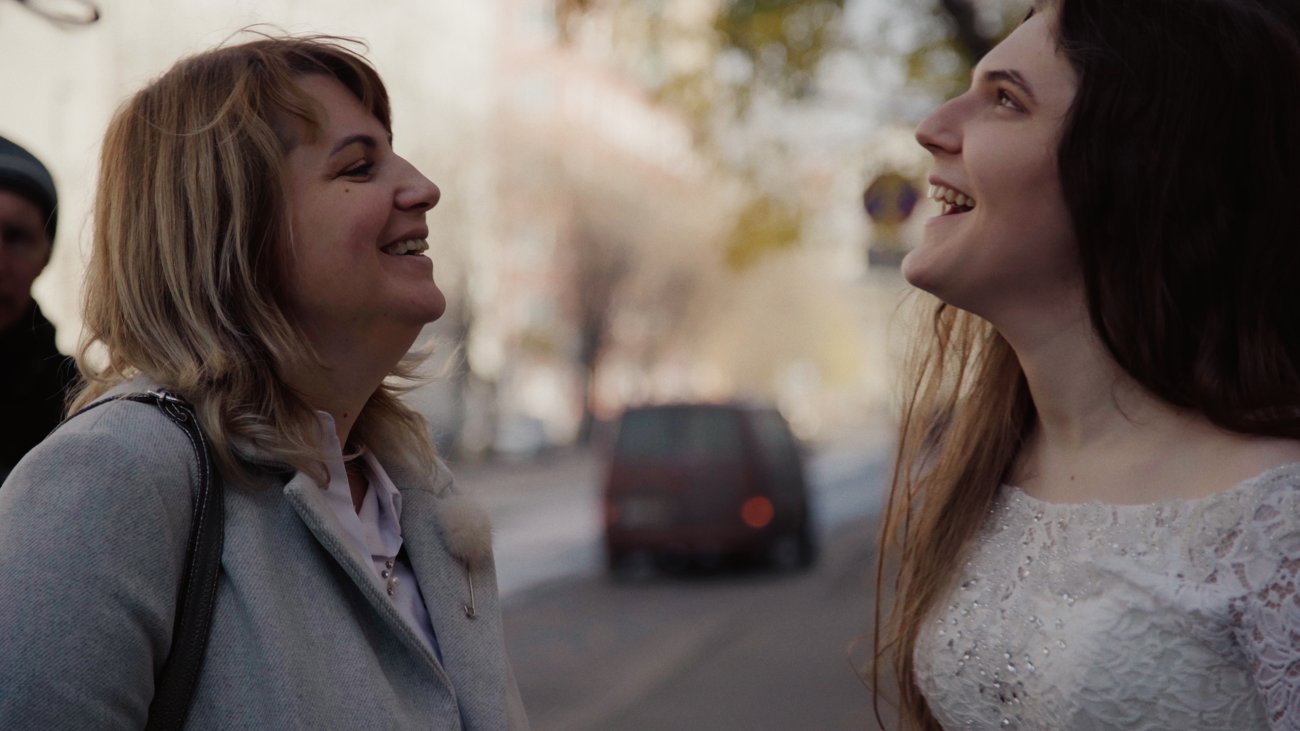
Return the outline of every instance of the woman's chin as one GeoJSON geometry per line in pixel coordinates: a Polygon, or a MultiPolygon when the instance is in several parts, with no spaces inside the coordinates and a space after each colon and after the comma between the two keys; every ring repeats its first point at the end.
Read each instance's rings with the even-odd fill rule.
{"type": "Polygon", "coordinates": [[[900,272],[906,282],[914,287],[934,294],[939,278],[935,270],[932,252],[923,244],[922,244],[906,253],[900,264],[900,272]]]}
{"type": "Polygon", "coordinates": [[[425,313],[426,318],[425,322],[430,323],[439,319],[445,314],[447,307],[447,301],[440,289],[436,291],[436,295],[432,296],[425,313]]]}
{"type": "Polygon", "coordinates": [[[402,314],[401,319],[414,325],[422,326],[440,319],[445,314],[447,307],[447,300],[441,290],[435,285],[430,285],[429,289],[420,292],[409,301],[402,314]]]}

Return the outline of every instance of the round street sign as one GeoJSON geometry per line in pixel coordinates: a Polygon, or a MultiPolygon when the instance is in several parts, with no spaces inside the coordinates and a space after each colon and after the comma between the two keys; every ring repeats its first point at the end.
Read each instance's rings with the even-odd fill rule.
{"type": "Polygon", "coordinates": [[[886,225],[895,225],[900,224],[909,218],[920,198],[919,191],[909,179],[896,172],[886,172],[876,177],[869,185],[864,193],[863,199],[866,212],[874,223],[886,225]]]}

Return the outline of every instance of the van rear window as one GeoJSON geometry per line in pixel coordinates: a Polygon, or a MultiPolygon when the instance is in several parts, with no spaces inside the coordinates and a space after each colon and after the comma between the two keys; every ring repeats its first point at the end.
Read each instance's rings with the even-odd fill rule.
{"type": "Polygon", "coordinates": [[[617,457],[625,458],[664,460],[739,459],[744,455],[739,420],[735,412],[714,408],[664,408],[628,411],[623,418],[615,450],[617,457]]]}

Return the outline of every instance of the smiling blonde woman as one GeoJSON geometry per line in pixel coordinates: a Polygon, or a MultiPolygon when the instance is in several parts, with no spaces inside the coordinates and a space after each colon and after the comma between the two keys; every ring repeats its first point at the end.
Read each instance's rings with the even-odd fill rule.
{"type": "MultiPolygon", "coordinates": [[[[89,384],[71,411],[113,396],[163,389],[193,403],[224,482],[224,540],[207,647],[188,712],[187,728],[525,728],[526,724],[505,652],[486,520],[466,503],[433,451],[428,424],[400,401],[396,379],[412,376],[410,349],[424,325],[442,316],[446,303],[432,276],[426,215],[439,202],[439,189],[393,150],[387,91],[372,67],[337,38],[264,38],[187,58],[131,98],[116,114],[104,141],[85,303],[86,340],[79,362],[89,384]]],[[[0,728],[140,728],[148,722],[159,669],[170,653],[198,467],[187,436],[153,406],[120,399],[74,416],[21,462],[0,491],[0,616],[39,621],[7,621],[0,670],[0,728]]]]}

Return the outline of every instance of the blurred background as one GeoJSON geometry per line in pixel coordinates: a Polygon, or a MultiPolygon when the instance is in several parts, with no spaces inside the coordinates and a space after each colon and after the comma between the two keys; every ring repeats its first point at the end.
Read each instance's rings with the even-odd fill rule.
{"type": "Polygon", "coordinates": [[[362,39],[393,97],[395,148],[442,188],[442,202],[429,216],[435,276],[451,303],[445,317],[430,327],[439,378],[411,395],[457,475],[492,510],[509,643],[536,729],[743,728],[861,728],[874,724],[869,693],[859,676],[870,646],[874,536],[888,465],[894,374],[910,325],[898,312],[906,291],[896,266],[932,210],[924,197],[928,157],[911,137],[917,120],[966,83],[970,66],[1029,7],[1027,0],[319,0],[0,0],[0,133],[31,149],[52,168],[61,199],[59,242],[34,294],[70,353],[80,337],[79,299],[101,136],[117,104],[181,56],[239,39],[239,29],[329,33],[362,39]],[[800,445],[819,558],[801,570],[651,562],[632,576],[607,576],[603,540],[611,514],[602,497],[623,409],[647,403],[738,399],[777,406],[800,445]]]}

